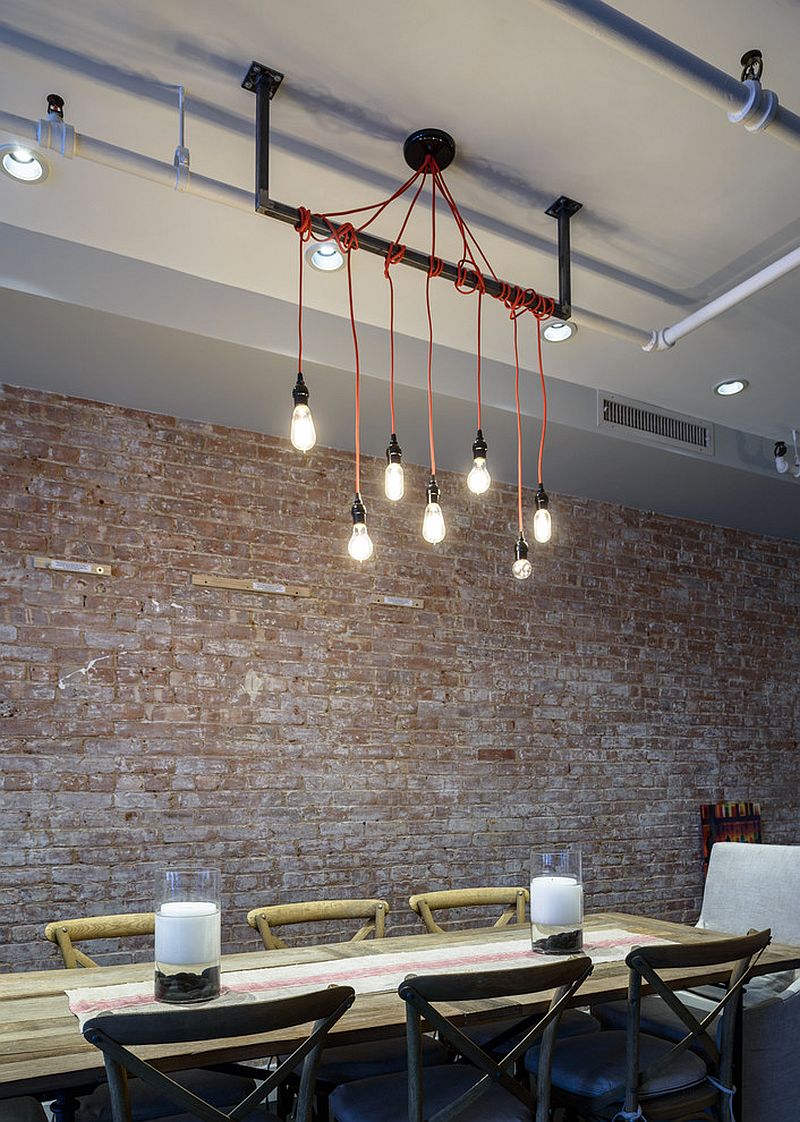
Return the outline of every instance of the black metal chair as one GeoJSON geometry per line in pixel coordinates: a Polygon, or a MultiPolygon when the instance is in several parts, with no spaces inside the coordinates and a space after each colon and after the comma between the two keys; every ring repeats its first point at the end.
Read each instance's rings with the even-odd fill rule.
{"type": "Polygon", "coordinates": [[[549,1061],[561,1012],[593,968],[585,955],[567,960],[505,971],[417,976],[405,980],[398,990],[407,1007],[408,1072],[371,1078],[340,1086],[330,1097],[331,1114],[337,1122],[449,1122],[452,1118],[464,1122],[545,1122],[549,1117],[549,1061]],[[456,1024],[464,1015],[456,1010],[440,1011],[436,1005],[456,1006],[465,1003],[554,992],[544,1015],[518,1017],[528,1028],[499,1058],[477,1045],[456,1024]],[[436,1066],[423,1066],[421,1055],[423,1022],[467,1061],[436,1066]],[[517,1061],[537,1040],[541,1042],[542,1068],[536,1093],[516,1073],[517,1061]]]}
{"type": "MultiPolygon", "coordinates": [[[[270,1093],[280,1087],[298,1064],[303,1063],[295,1122],[311,1122],[316,1070],[328,1033],[353,1002],[355,994],[351,987],[341,986],[281,1000],[214,1008],[173,1009],[155,1013],[102,1015],[87,1021],[82,1032],[87,1041],[102,1050],[110,1094],[112,1122],[132,1122],[130,1073],[177,1110],[170,1118],[197,1118],[209,1122],[277,1122],[276,1115],[265,1112],[264,1103],[270,1093]],[[223,1112],[129,1050],[130,1046],[175,1044],[245,1037],[258,1037],[315,1021],[310,1033],[272,1072],[263,1072],[264,1080],[232,1109],[223,1112]]],[[[254,1039],[231,1050],[227,1059],[263,1053],[264,1047],[254,1039]]]]}
{"type": "MultiPolygon", "coordinates": [[[[733,1062],[735,1034],[743,988],[757,960],[772,939],[768,930],[745,936],[685,945],[659,945],[634,948],[625,960],[629,968],[628,1015],[626,1031],[604,1031],[593,1036],[563,1040],[554,1046],[551,1070],[553,1102],[581,1119],[605,1120],[618,1117],[628,1122],[646,1117],[649,1122],[688,1122],[712,1110],[719,1120],[733,1118],[733,1062]],[[724,988],[719,1000],[700,1021],[661,975],[659,971],[719,966],[724,988]],[[641,1032],[641,991],[643,982],[659,995],[684,1028],[681,1039],[673,1042],[641,1032]]],[[[541,1062],[531,1051],[525,1060],[530,1071],[538,1072],[541,1062]]]]}

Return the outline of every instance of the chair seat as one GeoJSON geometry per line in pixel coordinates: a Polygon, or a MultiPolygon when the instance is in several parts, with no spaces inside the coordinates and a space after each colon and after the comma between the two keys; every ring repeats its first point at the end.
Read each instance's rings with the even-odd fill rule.
{"type": "MultiPolygon", "coordinates": [[[[175,1073],[169,1073],[171,1078],[204,1100],[221,1109],[232,1108],[254,1089],[255,1082],[245,1077],[229,1075],[203,1069],[193,1069],[175,1073]]],[[[136,1078],[129,1078],[133,1122],[148,1122],[180,1113],[180,1106],[136,1078]]],[[[108,1084],[103,1082],[89,1094],[80,1097],[76,1115],[76,1122],[111,1122],[112,1115],[108,1084]]]]}
{"type": "MultiPolygon", "coordinates": [[[[371,1077],[407,1071],[407,1046],[405,1037],[394,1037],[357,1044],[326,1048],[323,1052],[317,1075],[318,1084],[337,1085],[371,1077]]],[[[422,1036],[422,1063],[428,1066],[446,1064],[451,1054],[445,1046],[428,1036],[422,1036]]]]}
{"type": "MultiPolygon", "coordinates": [[[[647,996],[640,1001],[640,1026],[641,1032],[674,1042],[680,1041],[688,1032],[686,1025],[678,1016],[659,996],[647,996]]],[[[627,1001],[621,1000],[595,1006],[594,1011],[604,1029],[615,1030],[625,1030],[627,1024],[628,1008],[627,1001]]]]}
{"type": "MultiPolygon", "coordinates": [[[[592,1098],[603,1095],[619,1086],[624,1087],[626,1071],[626,1031],[605,1031],[591,1036],[582,1036],[560,1041],[554,1047],[552,1065],[552,1086],[579,1097],[592,1098]]],[[[701,1084],[705,1081],[707,1073],[705,1062],[696,1054],[688,1051],[683,1053],[643,1085],[639,1093],[642,1099],[683,1091],[701,1084]]],[[[673,1043],[642,1032],[640,1036],[640,1065],[643,1070],[654,1064],[670,1051],[673,1043]]],[[[538,1067],[538,1056],[533,1056],[533,1048],[526,1055],[526,1066],[535,1073],[538,1067]]]]}
{"type": "MultiPolygon", "coordinates": [[[[576,1009],[568,1009],[561,1016],[557,1031],[557,1040],[601,1031],[601,1023],[592,1015],[576,1009]]],[[[497,1036],[514,1023],[512,1019],[505,1019],[465,1027],[462,1031],[477,1045],[484,1048],[497,1036]]],[[[498,1045],[487,1050],[493,1055],[504,1055],[522,1038],[525,1030],[520,1030],[498,1045]]]]}
{"type": "MultiPolygon", "coordinates": [[[[370,1078],[342,1085],[331,1095],[330,1104],[333,1120],[340,1122],[408,1122],[408,1082],[405,1073],[370,1078]]],[[[455,1099],[481,1078],[480,1073],[470,1066],[461,1064],[427,1067],[423,1072],[425,1117],[429,1117],[455,1099]]],[[[533,1114],[512,1095],[497,1085],[492,1085],[479,1099],[457,1116],[459,1122],[532,1122],[533,1114]]]]}

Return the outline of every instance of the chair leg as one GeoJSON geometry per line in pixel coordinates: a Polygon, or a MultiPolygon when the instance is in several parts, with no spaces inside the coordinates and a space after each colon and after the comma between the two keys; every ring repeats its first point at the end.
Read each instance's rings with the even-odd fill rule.
{"type": "Polygon", "coordinates": [[[277,1091],[276,1113],[280,1119],[287,1120],[289,1117],[293,1108],[295,1096],[293,1091],[288,1082],[285,1081],[278,1086],[277,1091]]]}

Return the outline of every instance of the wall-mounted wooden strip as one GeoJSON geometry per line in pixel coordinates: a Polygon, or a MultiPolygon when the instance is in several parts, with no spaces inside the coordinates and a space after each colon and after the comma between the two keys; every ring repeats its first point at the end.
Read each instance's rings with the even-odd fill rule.
{"type": "Polygon", "coordinates": [[[388,606],[412,608],[419,609],[423,608],[424,603],[422,599],[404,597],[387,595],[376,595],[370,597],[370,603],[388,606]]]}
{"type": "Polygon", "coordinates": [[[242,579],[215,575],[192,573],[192,585],[203,587],[228,589],[293,597],[309,597],[313,594],[308,586],[283,584],[259,579],[242,579]]]}
{"type": "Polygon", "coordinates": [[[86,562],[40,557],[33,557],[33,564],[34,568],[75,573],[110,576],[112,572],[111,565],[107,563],[100,564],[91,562],[86,562]]]}

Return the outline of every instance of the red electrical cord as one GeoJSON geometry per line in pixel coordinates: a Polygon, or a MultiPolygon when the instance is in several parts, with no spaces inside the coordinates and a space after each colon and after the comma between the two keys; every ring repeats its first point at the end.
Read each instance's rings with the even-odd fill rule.
{"type": "Polygon", "coordinates": [[[544,447],[547,425],[547,399],[544,375],[543,370],[542,347],[541,330],[541,316],[536,315],[538,361],[543,405],[543,417],[538,456],[538,482],[540,486],[543,481],[543,473],[542,468],[544,447]]]}
{"type": "Polygon", "coordinates": [[[298,309],[298,372],[302,374],[303,338],[303,289],[304,267],[304,244],[312,237],[311,222],[311,213],[305,208],[300,206],[298,222],[295,227],[299,235],[299,286],[298,309]]]}
{"type": "Polygon", "coordinates": [[[351,253],[347,252],[347,272],[349,307],[354,349],[355,371],[355,492],[360,494],[360,359],[357,332],[354,309],[351,262],[351,253]]]}
{"type": "Polygon", "coordinates": [[[478,430],[482,429],[481,411],[482,407],[481,378],[481,337],[482,315],[482,307],[483,291],[479,289],[478,293],[477,308],[477,426],[478,430]]]}
{"type": "MultiPolygon", "coordinates": [[[[430,293],[430,283],[432,278],[436,273],[437,260],[435,256],[436,242],[436,176],[434,175],[431,184],[431,251],[429,267],[427,272],[425,293],[429,335],[428,345],[427,380],[430,462],[431,475],[436,476],[435,449],[433,419],[432,378],[433,327],[430,293]]],[[[437,264],[441,273],[441,262],[437,264]]]]}
{"type": "Polygon", "coordinates": [[[520,403],[519,380],[520,373],[517,316],[512,317],[513,327],[514,352],[515,364],[515,390],[517,433],[517,504],[519,533],[523,534],[523,477],[521,408],[520,403]]]}

